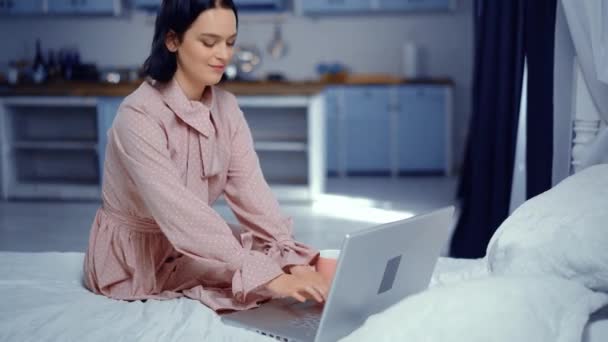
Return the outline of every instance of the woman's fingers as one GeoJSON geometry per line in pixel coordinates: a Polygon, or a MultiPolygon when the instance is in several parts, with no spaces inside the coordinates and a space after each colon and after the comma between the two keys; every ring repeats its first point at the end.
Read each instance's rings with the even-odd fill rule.
{"type": "Polygon", "coordinates": [[[314,286],[309,286],[307,287],[307,291],[312,294],[314,298],[317,302],[322,303],[324,302],[324,298],[320,291],[313,285],[314,286]]]}
{"type": "Polygon", "coordinates": [[[324,298],[321,293],[316,287],[312,285],[308,285],[300,289],[299,291],[305,294],[308,299],[311,299],[316,301],[317,302],[322,303],[325,301],[324,298]]]}
{"type": "Polygon", "coordinates": [[[314,287],[315,292],[319,294],[323,298],[324,302],[327,299],[329,291],[329,282],[318,273],[313,271],[311,272],[304,272],[297,275],[298,278],[314,287]]]}
{"type": "Polygon", "coordinates": [[[327,296],[326,292],[323,288],[323,284],[320,284],[315,282],[312,286],[312,290],[321,298],[323,302],[327,300],[327,296]]]}
{"type": "Polygon", "coordinates": [[[327,281],[324,278],[320,277],[317,283],[317,287],[321,293],[325,301],[326,300],[327,300],[329,292],[329,285],[327,281]]]}
{"type": "Polygon", "coordinates": [[[285,274],[278,277],[269,282],[266,286],[276,297],[291,297],[301,302],[304,302],[308,299],[312,299],[320,303],[327,301],[327,289],[326,282],[314,272],[307,272],[299,276],[289,275],[285,274]]]}
{"type": "Polygon", "coordinates": [[[291,297],[297,300],[302,303],[304,303],[306,301],[306,297],[302,295],[297,291],[294,291],[291,295],[291,297]]]}
{"type": "Polygon", "coordinates": [[[329,292],[326,286],[325,287],[321,287],[320,292],[323,297],[324,301],[327,301],[328,297],[328,292],[329,292]]]}

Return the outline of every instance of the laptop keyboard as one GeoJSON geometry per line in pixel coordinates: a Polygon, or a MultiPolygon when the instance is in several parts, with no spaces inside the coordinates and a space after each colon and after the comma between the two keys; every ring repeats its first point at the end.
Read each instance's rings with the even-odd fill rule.
{"type": "Polygon", "coordinates": [[[320,316],[317,314],[307,313],[299,317],[295,318],[288,321],[288,325],[295,328],[303,328],[312,330],[316,331],[319,325],[320,321],[320,316]]]}

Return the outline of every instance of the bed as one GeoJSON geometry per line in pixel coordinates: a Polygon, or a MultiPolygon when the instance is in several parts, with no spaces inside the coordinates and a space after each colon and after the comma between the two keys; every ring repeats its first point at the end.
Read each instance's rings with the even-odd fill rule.
{"type": "MultiPolygon", "coordinates": [[[[91,294],[82,285],[82,273],[83,253],[38,253],[0,252],[0,297],[2,301],[0,308],[0,341],[169,341],[269,341],[270,338],[244,330],[225,325],[213,311],[196,301],[184,298],[165,301],[130,302],[118,301],[91,294]]],[[[470,260],[446,258],[440,258],[431,281],[431,289],[448,289],[457,284],[473,283],[488,278],[487,259],[470,260]]],[[[401,336],[385,334],[386,330],[377,326],[395,327],[397,323],[403,321],[402,311],[373,316],[359,331],[347,337],[345,341],[367,341],[370,334],[375,334],[375,340],[388,341],[407,340],[401,336]]],[[[578,339],[571,341],[594,342],[604,342],[608,340],[608,305],[604,310],[596,313],[585,327],[582,340],[578,339]]],[[[441,338],[442,341],[458,341],[463,340],[455,334],[452,338],[441,338]]],[[[420,303],[413,306],[414,310],[423,310],[429,306],[420,303]]],[[[428,339],[415,339],[419,341],[434,341],[433,336],[427,335],[428,339]]],[[[424,329],[428,329],[428,324],[438,324],[432,321],[426,323],[424,329]]],[[[559,341],[555,337],[543,341],[559,341]]],[[[463,303],[471,303],[471,299],[465,299],[463,303]]],[[[454,313],[447,312],[452,319],[454,313]]],[[[469,337],[468,342],[477,340],[469,337]]],[[[459,313],[466,315],[466,310],[459,313]]]]}
{"type": "MultiPolygon", "coordinates": [[[[608,252],[608,235],[605,224],[608,220],[608,164],[591,165],[588,156],[594,155],[596,148],[608,150],[597,143],[606,131],[605,122],[596,116],[594,139],[579,139],[575,146],[587,152],[574,159],[573,174],[547,192],[524,203],[506,220],[492,237],[486,258],[471,260],[439,258],[428,290],[407,298],[370,318],[342,341],[493,341],[608,342],[608,252]]],[[[197,301],[184,298],[162,301],[153,300],[129,302],[113,300],[90,293],[82,284],[83,253],[28,253],[0,252],[0,341],[269,341],[271,338],[222,324],[218,315],[197,301]]]]}
{"type": "MultiPolygon", "coordinates": [[[[361,326],[340,341],[467,341],[608,342],[608,238],[605,224],[608,216],[608,164],[589,167],[568,178],[549,191],[522,204],[501,226],[493,236],[485,258],[471,260],[444,258],[438,260],[428,290],[404,299],[382,312],[372,316],[361,326]]],[[[184,298],[161,301],[155,300],[127,302],[114,300],[90,293],[82,284],[83,253],[32,253],[0,252],[0,341],[270,341],[268,337],[223,324],[218,315],[197,301],[184,298]]]]}
{"type": "MultiPolygon", "coordinates": [[[[191,341],[268,341],[269,338],[254,333],[224,325],[213,311],[196,301],[184,298],[164,301],[130,302],[118,301],[91,294],[82,285],[83,253],[61,253],[55,252],[39,253],[0,252],[0,297],[2,301],[0,308],[0,341],[7,341],[191,341]]],[[[462,277],[471,278],[483,275],[486,271],[482,260],[458,260],[443,258],[438,262],[437,271],[443,275],[432,278],[435,284],[453,282],[462,277]]]]}

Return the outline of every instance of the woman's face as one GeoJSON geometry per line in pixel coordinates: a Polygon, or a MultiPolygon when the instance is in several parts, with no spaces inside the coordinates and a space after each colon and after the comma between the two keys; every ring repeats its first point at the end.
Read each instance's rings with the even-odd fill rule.
{"type": "Polygon", "coordinates": [[[202,12],[184,34],[180,42],[175,35],[167,35],[166,44],[169,50],[177,53],[178,72],[194,86],[203,86],[215,84],[219,82],[226,66],[232,58],[234,45],[236,40],[237,32],[236,18],[232,10],[221,8],[214,8],[202,12]]]}

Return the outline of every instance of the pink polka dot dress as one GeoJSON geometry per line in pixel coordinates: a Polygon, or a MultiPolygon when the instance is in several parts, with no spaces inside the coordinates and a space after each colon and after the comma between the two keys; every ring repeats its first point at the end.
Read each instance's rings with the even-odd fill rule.
{"type": "Polygon", "coordinates": [[[242,310],[254,307],[271,295],[262,286],[282,273],[286,266],[314,263],[318,255],[317,251],[293,239],[291,220],[283,215],[262,174],[248,125],[233,95],[217,87],[207,87],[203,101],[190,101],[174,79],[166,84],[146,82],[124,100],[108,133],[108,144],[105,158],[102,203],[93,222],[84,264],[85,284],[92,292],[112,298],[126,300],[155,299],[170,299],[184,296],[198,300],[214,310],[242,310]],[[241,225],[229,225],[211,206],[222,194],[241,225]]]}

